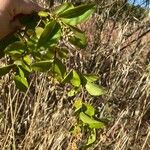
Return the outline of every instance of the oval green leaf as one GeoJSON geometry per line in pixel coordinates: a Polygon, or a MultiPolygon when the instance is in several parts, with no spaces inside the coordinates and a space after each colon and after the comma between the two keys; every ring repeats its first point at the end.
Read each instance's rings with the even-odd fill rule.
{"type": "Polygon", "coordinates": [[[54,9],[53,13],[58,15],[62,13],[67,10],[72,9],[70,8],[74,8],[75,7],[71,4],[73,3],[70,3],[64,2],[62,5],[58,6],[54,9]]]}
{"type": "Polygon", "coordinates": [[[24,74],[23,70],[22,70],[19,68],[18,67],[19,71],[19,75],[16,75],[14,78],[14,79],[16,86],[20,91],[25,92],[26,92],[26,91],[29,87],[27,79],[24,74]]]}
{"type": "Polygon", "coordinates": [[[62,81],[62,84],[69,83],[70,81],[73,77],[73,70],[71,70],[64,78],[62,81]]]}
{"type": "Polygon", "coordinates": [[[90,128],[101,129],[99,128],[104,128],[105,127],[104,123],[100,122],[96,120],[95,120],[84,113],[82,111],[79,116],[81,121],[83,121],[83,123],[88,124],[90,128]]]}
{"type": "Polygon", "coordinates": [[[22,54],[25,52],[26,48],[25,44],[24,43],[20,41],[17,41],[7,46],[5,50],[4,49],[5,54],[11,55],[10,56],[14,59],[16,59],[22,57],[22,54]]]}
{"type": "Polygon", "coordinates": [[[93,82],[97,81],[99,77],[96,75],[91,74],[88,74],[84,75],[84,76],[88,82],[93,82]]]}
{"type": "Polygon", "coordinates": [[[0,40],[0,58],[4,57],[4,49],[11,43],[13,43],[21,39],[19,39],[19,38],[14,35],[9,36],[11,35],[7,36],[4,38],[0,40]]]}
{"type": "Polygon", "coordinates": [[[42,27],[37,27],[36,26],[35,31],[37,38],[41,38],[40,37],[44,30],[42,27]]]}
{"type": "Polygon", "coordinates": [[[55,76],[56,76],[58,80],[62,81],[66,73],[66,68],[64,64],[63,65],[62,61],[57,58],[55,58],[54,63],[54,70],[53,70],[55,74],[55,76]]]}
{"type": "Polygon", "coordinates": [[[74,36],[73,35],[70,39],[69,37],[69,42],[75,46],[76,46],[83,49],[84,48],[87,46],[87,39],[84,32],[83,32],[77,28],[72,26],[70,26],[70,27],[73,32],[74,36]]]}
{"type": "Polygon", "coordinates": [[[86,145],[87,146],[91,145],[92,144],[96,141],[96,129],[93,129],[91,132],[91,133],[88,138],[86,145]]]}
{"type": "Polygon", "coordinates": [[[79,99],[75,100],[73,107],[74,106],[76,108],[75,111],[76,112],[82,108],[82,103],[83,105],[82,100],[83,99],[79,99]]]}
{"type": "Polygon", "coordinates": [[[85,113],[90,116],[91,116],[91,117],[95,115],[95,110],[93,106],[89,104],[85,103],[84,102],[84,107],[85,105],[86,109],[85,113]]]}
{"type": "Polygon", "coordinates": [[[53,61],[51,60],[47,60],[45,61],[40,61],[32,64],[31,67],[34,71],[38,71],[45,72],[50,70],[52,66],[53,61]]]}
{"type": "Polygon", "coordinates": [[[45,26],[44,30],[41,35],[38,41],[37,48],[42,47],[48,46],[48,48],[51,44],[56,43],[59,41],[61,35],[61,31],[60,24],[54,20],[52,20],[45,26]]]}
{"type": "Polygon", "coordinates": [[[104,90],[102,89],[103,88],[93,83],[89,82],[87,82],[85,86],[86,88],[86,89],[90,95],[95,96],[99,96],[105,94],[104,90]]]}
{"type": "Polygon", "coordinates": [[[83,22],[87,20],[95,10],[95,5],[93,4],[84,4],[86,5],[81,5],[71,9],[67,10],[60,14],[59,15],[60,19],[61,18],[64,23],[66,23],[70,25],[76,25],[83,22]]]}
{"type": "Polygon", "coordinates": [[[18,75],[14,77],[14,79],[16,86],[20,91],[25,92],[27,91],[25,90],[27,90],[29,86],[26,78],[24,77],[22,77],[18,75]]]}
{"type": "Polygon", "coordinates": [[[82,84],[81,83],[80,77],[76,71],[74,69],[73,72],[73,76],[71,80],[70,81],[73,86],[78,87],[82,84]]]}
{"type": "Polygon", "coordinates": [[[13,63],[16,65],[23,71],[25,75],[29,75],[30,72],[31,74],[31,70],[30,65],[29,65],[23,60],[17,60],[13,63]]]}

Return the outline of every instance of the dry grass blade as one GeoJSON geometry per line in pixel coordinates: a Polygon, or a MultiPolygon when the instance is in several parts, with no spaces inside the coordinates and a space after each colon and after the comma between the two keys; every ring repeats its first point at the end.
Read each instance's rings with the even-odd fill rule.
{"type": "MultiPolygon", "coordinates": [[[[128,13],[128,10],[124,10],[125,14],[121,12],[125,5],[118,6],[119,8],[117,12],[113,15],[111,13],[116,0],[112,0],[108,5],[108,1],[100,1],[95,0],[98,5],[98,8],[102,8],[90,20],[80,26],[87,34],[89,42],[87,49],[75,52],[70,56],[70,65],[85,73],[94,73],[99,74],[101,79],[99,81],[103,87],[107,89],[107,93],[104,97],[90,99],[90,101],[98,111],[98,117],[103,118],[111,118],[105,130],[97,132],[97,142],[88,149],[91,150],[150,150],[150,63],[150,25],[149,18],[138,19],[128,13]],[[120,21],[118,18],[122,13],[120,21]],[[135,20],[131,22],[131,18],[135,20]]],[[[75,137],[70,134],[69,130],[76,121],[73,115],[72,108],[72,99],[67,98],[66,90],[60,86],[54,87],[50,78],[45,74],[36,74],[31,76],[30,88],[26,94],[19,93],[11,79],[11,74],[1,78],[0,79],[0,149],[33,150],[49,150],[62,149],[75,150],[82,145],[86,135],[82,134],[75,137]]],[[[89,101],[89,96],[85,93],[81,96],[83,96],[86,101],[89,101]]],[[[7,59],[1,60],[1,62],[5,63],[7,59]]],[[[44,1],[42,3],[48,7],[44,1]]]]}

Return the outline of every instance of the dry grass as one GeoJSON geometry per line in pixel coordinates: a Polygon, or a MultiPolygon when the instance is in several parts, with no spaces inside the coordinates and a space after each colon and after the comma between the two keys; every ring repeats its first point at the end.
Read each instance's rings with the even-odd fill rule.
{"type": "MultiPolygon", "coordinates": [[[[74,57],[70,57],[70,63],[73,63],[76,68],[89,73],[96,73],[100,75],[99,83],[106,88],[108,92],[105,96],[97,98],[90,98],[85,92],[84,97],[84,101],[90,101],[98,111],[98,117],[103,118],[110,118],[109,122],[104,130],[97,133],[97,142],[88,149],[93,150],[150,150],[150,58],[149,54],[150,44],[150,22],[144,20],[131,24],[124,17],[118,22],[113,18],[106,17],[106,11],[109,15],[110,7],[99,15],[96,14],[86,23],[80,27],[87,32],[90,43],[86,50],[77,53],[74,57]]],[[[38,74],[30,76],[31,80],[30,87],[26,94],[21,94],[15,87],[11,79],[11,73],[0,79],[0,149],[4,150],[8,149],[21,150],[56,150],[74,150],[79,149],[83,142],[85,137],[84,135],[80,134],[75,137],[70,134],[69,130],[76,121],[73,115],[72,103],[73,99],[67,98],[66,93],[66,88],[53,85],[50,78],[45,74],[38,74]]]]}

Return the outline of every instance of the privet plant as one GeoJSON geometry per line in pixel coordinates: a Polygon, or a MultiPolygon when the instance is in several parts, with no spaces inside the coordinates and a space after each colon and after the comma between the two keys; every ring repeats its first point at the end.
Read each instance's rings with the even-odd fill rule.
{"type": "MultiPolygon", "coordinates": [[[[87,40],[84,32],[83,32],[75,26],[87,20],[91,16],[95,9],[94,4],[90,4],[82,5],[75,7],[70,3],[63,3],[63,4],[50,11],[42,11],[37,14],[32,14],[31,16],[25,17],[25,16],[20,19],[21,23],[25,25],[25,28],[22,29],[8,40],[3,41],[0,47],[4,48],[4,55],[8,57],[10,61],[6,66],[0,67],[0,76],[3,76],[12,71],[14,76],[13,78],[17,88],[22,92],[26,92],[29,88],[28,77],[31,73],[38,72],[46,72],[60,84],[69,84],[72,86],[72,90],[68,92],[68,96],[73,96],[77,94],[80,90],[86,89],[88,93],[92,96],[99,96],[104,94],[104,90],[99,86],[94,83],[98,80],[98,76],[89,74],[84,74],[76,70],[67,67],[66,62],[67,60],[68,50],[62,46],[62,41],[66,40],[65,41],[73,46],[81,49],[85,48],[87,44],[87,40]]],[[[90,146],[96,139],[96,130],[104,127],[104,123],[95,119],[95,109],[90,104],[86,103],[81,99],[79,99],[74,102],[75,114],[77,118],[77,123],[71,130],[72,134],[76,134],[76,130],[79,129],[83,130],[89,133],[89,137],[85,145],[90,146]]]]}

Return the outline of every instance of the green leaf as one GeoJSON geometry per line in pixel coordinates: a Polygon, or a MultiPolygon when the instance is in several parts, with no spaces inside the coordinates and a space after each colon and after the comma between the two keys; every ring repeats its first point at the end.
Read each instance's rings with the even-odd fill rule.
{"type": "Polygon", "coordinates": [[[55,58],[54,63],[54,72],[58,79],[58,80],[62,81],[66,73],[66,68],[64,64],[61,62],[63,61],[61,61],[57,58],[55,58]]]}
{"type": "Polygon", "coordinates": [[[68,96],[71,97],[76,96],[74,95],[78,93],[79,92],[75,89],[73,89],[68,92],[68,96]]]}
{"type": "Polygon", "coordinates": [[[87,141],[86,146],[88,146],[92,144],[96,141],[96,129],[93,129],[91,132],[90,136],[89,136],[87,141]]]}
{"type": "Polygon", "coordinates": [[[26,92],[26,91],[29,87],[28,82],[25,76],[24,77],[24,73],[19,67],[19,75],[16,75],[14,78],[14,79],[16,86],[20,91],[25,92],[26,92]]]}
{"type": "Polygon", "coordinates": [[[24,43],[20,41],[17,41],[13,43],[9,45],[8,45],[4,51],[5,53],[11,56],[12,56],[13,59],[16,59],[22,57],[22,54],[25,52],[26,48],[26,47],[24,43]]]}
{"type": "Polygon", "coordinates": [[[41,49],[39,55],[40,53],[40,59],[43,60],[47,60],[54,59],[55,55],[55,46],[54,48],[52,47],[48,49],[42,51],[41,49]]]}
{"type": "Polygon", "coordinates": [[[26,91],[28,88],[28,83],[26,78],[25,77],[21,77],[18,75],[17,74],[14,78],[14,79],[16,86],[20,91],[25,92],[26,92],[26,91]]]}
{"type": "Polygon", "coordinates": [[[91,117],[95,115],[95,111],[94,107],[89,104],[85,103],[84,104],[86,108],[86,109],[85,113],[90,116],[91,116],[91,117]]]}
{"type": "Polygon", "coordinates": [[[10,65],[4,66],[5,67],[0,67],[0,77],[4,75],[5,75],[10,72],[11,68],[12,70],[15,65],[13,64],[10,65]]]}
{"type": "Polygon", "coordinates": [[[80,120],[84,122],[82,123],[88,124],[90,128],[101,129],[99,128],[104,128],[105,126],[103,123],[96,120],[95,120],[84,113],[82,111],[79,116],[80,120]]]}
{"type": "Polygon", "coordinates": [[[73,76],[71,80],[70,80],[72,85],[76,87],[79,87],[81,84],[80,76],[78,74],[74,69],[73,72],[73,76]]]}
{"type": "Polygon", "coordinates": [[[95,5],[93,4],[84,4],[86,5],[81,5],[71,9],[67,10],[60,14],[59,15],[59,16],[62,20],[63,22],[68,24],[71,25],[76,25],[83,22],[87,20],[95,10],[95,5]]]}
{"type": "Polygon", "coordinates": [[[13,43],[19,40],[19,38],[14,35],[9,36],[11,35],[7,36],[4,38],[0,40],[0,58],[4,57],[4,49],[11,43],[13,43]]]}
{"type": "Polygon", "coordinates": [[[76,108],[75,112],[76,112],[82,108],[82,99],[77,99],[77,101],[76,99],[73,106],[76,108]]]}
{"type": "Polygon", "coordinates": [[[89,124],[89,126],[91,129],[94,129],[95,128],[95,129],[103,129],[105,127],[105,124],[103,122],[100,122],[98,121],[98,122],[94,122],[94,123],[89,124]],[[98,122],[99,122],[99,123],[98,122]]]}
{"type": "Polygon", "coordinates": [[[22,70],[23,71],[25,75],[29,75],[29,74],[31,71],[31,69],[29,65],[23,60],[18,60],[14,61],[14,64],[18,66],[19,66],[20,70],[21,68],[22,70]]]}
{"type": "Polygon", "coordinates": [[[31,65],[32,61],[31,57],[28,55],[27,55],[23,57],[23,60],[27,63],[25,64],[31,65]]]}
{"type": "Polygon", "coordinates": [[[97,85],[93,83],[89,82],[87,82],[86,86],[85,84],[86,89],[90,95],[95,96],[99,96],[105,94],[104,89],[103,91],[102,87],[100,87],[97,85]]]}
{"type": "Polygon", "coordinates": [[[45,17],[49,16],[48,12],[43,11],[39,11],[41,12],[38,12],[38,15],[41,17],[45,17]]]}
{"type": "Polygon", "coordinates": [[[88,74],[84,75],[84,76],[88,82],[93,82],[97,81],[99,77],[96,75],[91,74],[88,74]]]}
{"type": "Polygon", "coordinates": [[[72,26],[69,27],[72,29],[74,36],[73,35],[70,39],[69,37],[69,42],[74,45],[80,48],[85,48],[87,45],[87,39],[84,32],[83,32],[77,28],[72,26]]]}
{"type": "Polygon", "coordinates": [[[78,71],[78,75],[80,76],[81,84],[84,88],[87,82],[86,78],[84,76],[81,72],[78,71]]]}
{"type": "Polygon", "coordinates": [[[51,60],[46,60],[44,61],[40,61],[32,64],[31,67],[34,71],[36,71],[45,72],[50,70],[52,66],[53,61],[51,60]]]}
{"type": "Polygon", "coordinates": [[[70,81],[73,77],[73,70],[71,70],[64,78],[62,81],[62,85],[63,84],[70,82],[70,81]]]}
{"type": "Polygon", "coordinates": [[[71,4],[73,3],[70,3],[64,2],[62,5],[58,6],[54,9],[53,13],[58,15],[67,10],[68,10],[72,8],[73,8],[75,7],[71,4]]]}
{"type": "Polygon", "coordinates": [[[34,54],[36,50],[37,52],[36,47],[36,43],[38,42],[34,41],[35,39],[34,40],[30,39],[29,38],[27,42],[26,42],[28,50],[29,53],[33,55],[33,52],[34,54]]]}
{"type": "Polygon", "coordinates": [[[36,26],[35,31],[37,38],[41,38],[40,37],[44,30],[42,27],[37,27],[36,26]]]}
{"type": "Polygon", "coordinates": [[[81,5],[71,9],[67,10],[59,15],[59,17],[64,18],[73,18],[78,17],[85,14],[86,12],[94,8],[96,6],[93,4],[83,4],[85,5],[81,5]]]}
{"type": "Polygon", "coordinates": [[[61,31],[60,24],[54,20],[52,20],[45,26],[44,30],[41,35],[38,42],[37,48],[41,47],[50,46],[50,45],[58,42],[60,38],[61,34],[61,31]]]}
{"type": "Polygon", "coordinates": [[[20,69],[20,67],[18,67],[19,71],[19,75],[22,77],[25,77],[23,70],[20,69]]]}
{"type": "Polygon", "coordinates": [[[37,26],[37,24],[40,19],[40,18],[37,13],[33,13],[29,15],[23,15],[20,17],[19,18],[20,23],[28,28],[33,29],[37,26]]]}

